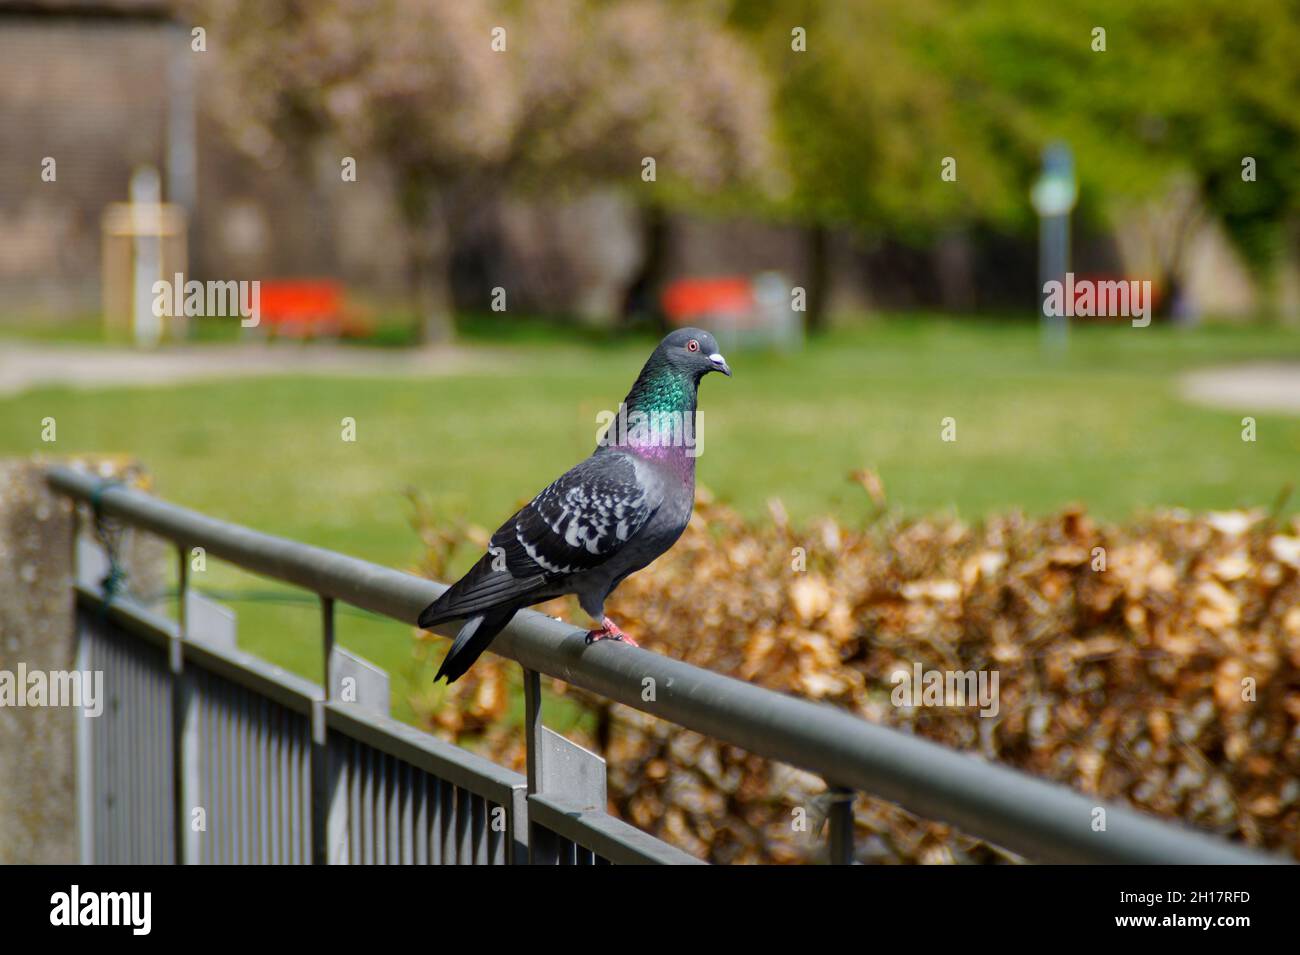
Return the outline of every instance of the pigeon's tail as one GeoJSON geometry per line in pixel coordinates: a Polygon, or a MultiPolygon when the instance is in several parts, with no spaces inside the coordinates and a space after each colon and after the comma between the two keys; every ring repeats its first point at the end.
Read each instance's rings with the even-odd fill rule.
{"type": "Polygon", "coordinates": [[[495,610],[469,618],[461,628],[435,676],[434,683],[445,676],[449,684],[461,677],[486,649],[496,635],[510,622],[516,612],[514,608],[495,610]]]}

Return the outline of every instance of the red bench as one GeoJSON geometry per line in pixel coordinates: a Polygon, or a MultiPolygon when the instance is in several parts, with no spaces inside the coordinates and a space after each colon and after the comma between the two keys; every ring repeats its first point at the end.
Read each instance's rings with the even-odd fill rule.
{"type": "Polygon", "coordinates": [[[745,277],[715,277],[677,280],[666,286],[661,295],[661,305],[670,323],[677,325],[691,324],[702,317],[726,317],[736,325],[750,324],[756,316],[756,307],[752,281],[745,277]]]}
{"type": "Polygon", "coordinates": [[[327,279],[301,279],[297,280],[268,280],[260,282],[260,321],[271,335],[294,338],[333,337],[363,335],[369,330],[367,324],[349,311],[345,303],[343,283],[327,279]]]}

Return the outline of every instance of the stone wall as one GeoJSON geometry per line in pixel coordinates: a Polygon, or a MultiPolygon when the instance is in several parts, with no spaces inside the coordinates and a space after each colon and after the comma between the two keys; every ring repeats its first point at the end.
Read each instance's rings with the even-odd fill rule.
{"type": "MultiPolygon", "coordinates": [[[[71,507],[48,491],[36,463],[25,461],[0,461],[0,670],[15,671],[20,661],[29,669],[64,670],[74,667],[71,577],[71,507]]],[[[81,718],[75,710],[55,707],[19,708],[0,706],[0,864],[29,863],[69,863],[77,860],[74,775],[75,720],[81,718]]]]}
{"type": "MultiPolygon", "coordinates": [[[[75,668],[72,575],[72,508],[68,501],[47,489],[43,470],[50,460],[0,460],[0,671],[65,671],[75,668]]],[[[76,721],[84,718],[78,708],[50,706],[24,707],[0,705],[0,864],[70,863],[78,861],[75,776],[76,721]]],[[[158,601],[167,585],[167,548],[159,538],[130,531],[121,537],[121,561],[127,572],[126,593],[161,613],[168,609],[158,601]]],[[[140,489],[148,488],[148,477],[135,461],[126,456],[105,456],[66,462],[140,489]]]]}

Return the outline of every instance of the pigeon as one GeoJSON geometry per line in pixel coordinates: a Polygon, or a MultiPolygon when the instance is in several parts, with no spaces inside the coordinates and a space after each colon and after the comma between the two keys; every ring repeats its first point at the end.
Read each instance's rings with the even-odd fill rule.
{"type": "Polygon", "coordinates": [[[419,615],[418,626],[426,630],[455,619],[464,621],[433,681],[445,678],[449,685],[465,673],[521,608],[575,593],[583,610],[602,626],[587,633],[587,643],[608,639],[635,644],[604,612],[605,600],[625,578],[649,564],[675,544],[689,522],[694,505],[695,461],[700,445],[695,431],[698,385],[703,376],[715,370],[731,377],[731,370],[708,331],[684,327],[667,335],[651,354],[592,455],[562,475],[517,512],[493,534],[486,555],[419,615]]]}

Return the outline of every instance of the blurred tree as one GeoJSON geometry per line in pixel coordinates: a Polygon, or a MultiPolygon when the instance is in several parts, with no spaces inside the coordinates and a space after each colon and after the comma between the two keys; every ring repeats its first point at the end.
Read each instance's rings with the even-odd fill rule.
{"type": "Polygon", "coordinates": [[[771,204],[774,211],[806,224],[810,330],[824,326],[828,262],[827,227],[848,227],[862,233],[888,235],[918,244],[932,241],[938,233],[959,230],[977,221],[998,221],[1021,214],[1023,202],[1016,193],[1016,164],[997,152],[988,127],[964,109],[962,90],[928,59],[929,49],[944,35],[946,8],[940,0],[912,0],[905,4],[795,0],[735,0],[731,18],[760,52],[775,81],[776,128],[790,168],[791,190],[771,204]],[[946,158],[953,158],[956,182],[941,176],[946,158]]]}
{"type": "Polygon", "coordinates": [[[1294,219],[1300,192],[1300,18],[1295,0],[1205,0],[1191,5],[1183,0],[1076,0],[1047,4],[1034,0],[978,4],[962,0],[911,0],[893,5],[853,0],[732,0],[731,19],[760,54],[775,83],[776,129],[790,166],[792,189],[770,211],[807,223],[812,328],[820,326],[827,224],[929,245],[941,234],[978,224],[1006,232],[1029,232],[1034,222],[1027,195],[1045,144],[1062,139],[1074,147],[1081,183],[1080,219],[1094,227],[1134,218],[1139,210],[1160,209],[1154,258],[1171,293],[1202,209],[1220,217],[1250,263],[1264,272],[1277,260],[1284,224],[1294,219]],[[1256,158],[1256,182],[1242,181],[1242,159],[1256,158]],[[944,157],[956,159],[954,183],[939,175],[944,157]],[[795,50],[795,29],[802,29],[804,50],[795,50]]]}
{"type": "Polygon", "coordinates": [[[584,190],[599,184],[626,183],[640,203],[669,203],[761,177],[771,162],[767,131],[767,96],[761,73],[742,43],[722,28],[714,8],[643,0],[559,0],[526,5],[498,0],[314,0],[182,0],[188,17],[209,32],[209,47],[227,87],[224,115],[239,143],[266,159],[285,153],[304,153],[322,137],[390,164],[400,185],[400,208],[411,233],[407,251],[426,341],[444,339],[453,331],[448,272],[452,240],[472,204],[492,201],[508,190],[584,190]],[[644,157],[655,159],[655,182],[642,178],[644,157]]]}
{"type": "Polygon", "coordinates": [[[1222,221],[1234,242],[1261,279],[1268,280],[1285,252],[1285,229],[1300,209],[1300,5],[1293,0],[1205,0],[1193,9],[1170,0],[1159,0],[1134,10],[1134,33],[1140,57],[1145,57],[1161,135],[1153,145],[1173,167],[1186,170],[1193,176],[1208,209],[1222,221]],[[1253,159],[1251,178],[1243,177],[1243,160],[1253,159]]]}
{"type": "Polygon", "coordinates": [[[1080,212],[1090,221],[1160,221],[1151,232],[1158,246],[1152,253],[1169,304],[1176,300],[1191,236],[1206,212],[1219,218],[1249,264],[1265,279],[1279,260],[1284,226],[1295,216],[1300,194],[1300,10],[1294,0],[1201,0],[1193,5],[1179,0],[1097,0],[1046,5],[1030,0],[983,5],[944,0],[949,9],[932,64],[948,76],[979,123],[1023,162],[1049,140],[1063,139],[1074,147],[1082,187],[1080,212]],[[1255,158],[1255,181],[1242,179],[1244,158],[1255,158]],[[1104,50],[1099,49],[1097,30],[1104,30],[1104,50]]]}

